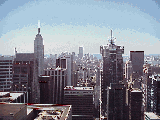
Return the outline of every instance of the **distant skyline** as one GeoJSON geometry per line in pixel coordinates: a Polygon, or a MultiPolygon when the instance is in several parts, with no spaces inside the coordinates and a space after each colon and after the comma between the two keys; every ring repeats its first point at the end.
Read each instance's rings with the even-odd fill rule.
{"type": "Polygon", "coordinates": [[[96,53],[100,53],[100,45],[107,45],[110,37],[110,30],[113,29],[113,36],[117,38],[116,43],[118,45],[124,46],[124,54],[129,54],[129,51],[139,50],[144,51],[145,54],[159,54],[160,38],[160,2],[155,0],[116,0],[112,1],[104,0],[41,0],[7,0],[0,0],[0,12],[1,10],[0,19],[0,54],[5,55],[14,55],[14,48],[17,48],[18,53],[29,52],[34,52],[34,41],[35,37],[38,32],[38,21],[40,20],[41,35],[42,35],[44,42],[44,54],[59,54],[66,51],[70,52],[74,52],[79,53],[79,46],[84,46],[84,54],[89,53],[93,54],[96,53]]]}

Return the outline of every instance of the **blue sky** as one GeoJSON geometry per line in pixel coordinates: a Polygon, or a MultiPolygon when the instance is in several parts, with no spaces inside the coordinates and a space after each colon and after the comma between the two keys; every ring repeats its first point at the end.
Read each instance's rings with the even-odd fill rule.
{"type": "Polygon", "coordinates": [[[106,0],[43,0],[7,0],[9,1],[2,0],[0,3],[0,50],[0,54],[7,55],[11,54],[12,56],[14,53],[14,49],[16,46],[18,53],[27,52],[34,52],[34,40],[37,33],[38,24],[38,20],[40,20],[41,25],[41,34],[43,37],[45,49],[45,54],[58,54],[65,51],[78,53],[78,47],[83,45],[84,49],[84,53],[99,53],[100,45],[106,45],[110,36],[110,30],[113,29],[113,36],[116,37],[116,44],[124,46],[126,55],[132,50],[144,50],[146,54],[159,54],[160,38],[160,2],[153,0],[116,0],[112,1],[106,0]]]}

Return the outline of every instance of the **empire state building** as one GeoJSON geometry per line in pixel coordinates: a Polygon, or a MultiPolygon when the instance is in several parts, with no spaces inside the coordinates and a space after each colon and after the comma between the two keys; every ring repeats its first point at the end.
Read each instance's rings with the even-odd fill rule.
{"type": "Polygon", "coordinates": [[[44,50],[43,39],[40,33],[40,26],[38,29],[38,33],[35,38],[34,43],[34,69],[33,76],[32,91],[32,97],[33,103],[40,103],[40,90],[38,77],[43,74],[44,60],[44,50]]]}

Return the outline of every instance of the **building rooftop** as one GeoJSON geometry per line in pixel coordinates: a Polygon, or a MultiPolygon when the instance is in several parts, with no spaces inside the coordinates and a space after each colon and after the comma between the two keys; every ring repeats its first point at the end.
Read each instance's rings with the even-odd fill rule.
{"type": "Polygon", "coordinates": [[[28,105],[27,108],[28,113],[27,114],[33,110],[40,110],[39,114],[38,115],[34,120],[38,120],[49,119],[59,119],[66,120],[69,116],[70,113],[71,115],[71,105],[62,105],[46,104],[30,104],[32,105],[28,105]]]}
{"type": "Polygon", "coordinates": [[[4,92],[0,92],[0,101],[3,102],[8,102],[6,101],[10,102],[13,101],[25,93],[16,93],[4,92]]]}
{"type": "Polygon", "coordinates": [[[144,115],[145,113],[145,117],[150,118],[150,120],[160,120],[160,116],[159,116],[152,112],[145,112],[144,115]]]}
{"type": "Polygon", "coordinates": [[[0,97],[5,96],[6,95],[10,93],[8,92],[0,92],[0,97]]]}
{"type": "Polygon", "coordinates": [[[63,89],[66,90],[93,90],[93,87],[75,87],[71,86],[67,86],[63,89]]]}
{"type": "Polygon", "coordinates": [[[34,58],[34,53],[17,53],[16,56],[15,61],[32,61],[34,58]]]}
{"type": "Polygon", "coordinates": [[[26,107],[26,105],[21,103],[0,103],[0,107],[1,113],[0,111],[0,116],[8,116],[12,115],[13,116],[18,112],[25,107],[26,107]]]}
{"type": "Polygon", "coordinates": [[[132,89],[131,92],[143,92],[139,89],[132,89]]]}

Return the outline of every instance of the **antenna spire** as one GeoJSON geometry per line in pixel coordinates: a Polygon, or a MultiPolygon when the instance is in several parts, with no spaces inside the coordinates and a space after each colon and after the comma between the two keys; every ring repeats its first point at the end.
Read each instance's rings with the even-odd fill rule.
{"type": "Polygon", "coordinates": [[[111,32],[111,44],[113,44],[112,37],[112,29],[111,32]]]}
{"type": "Polygon", "coordinates": [[[40,20],[38,20],[38,35],[40,32],[40,20]]]}

